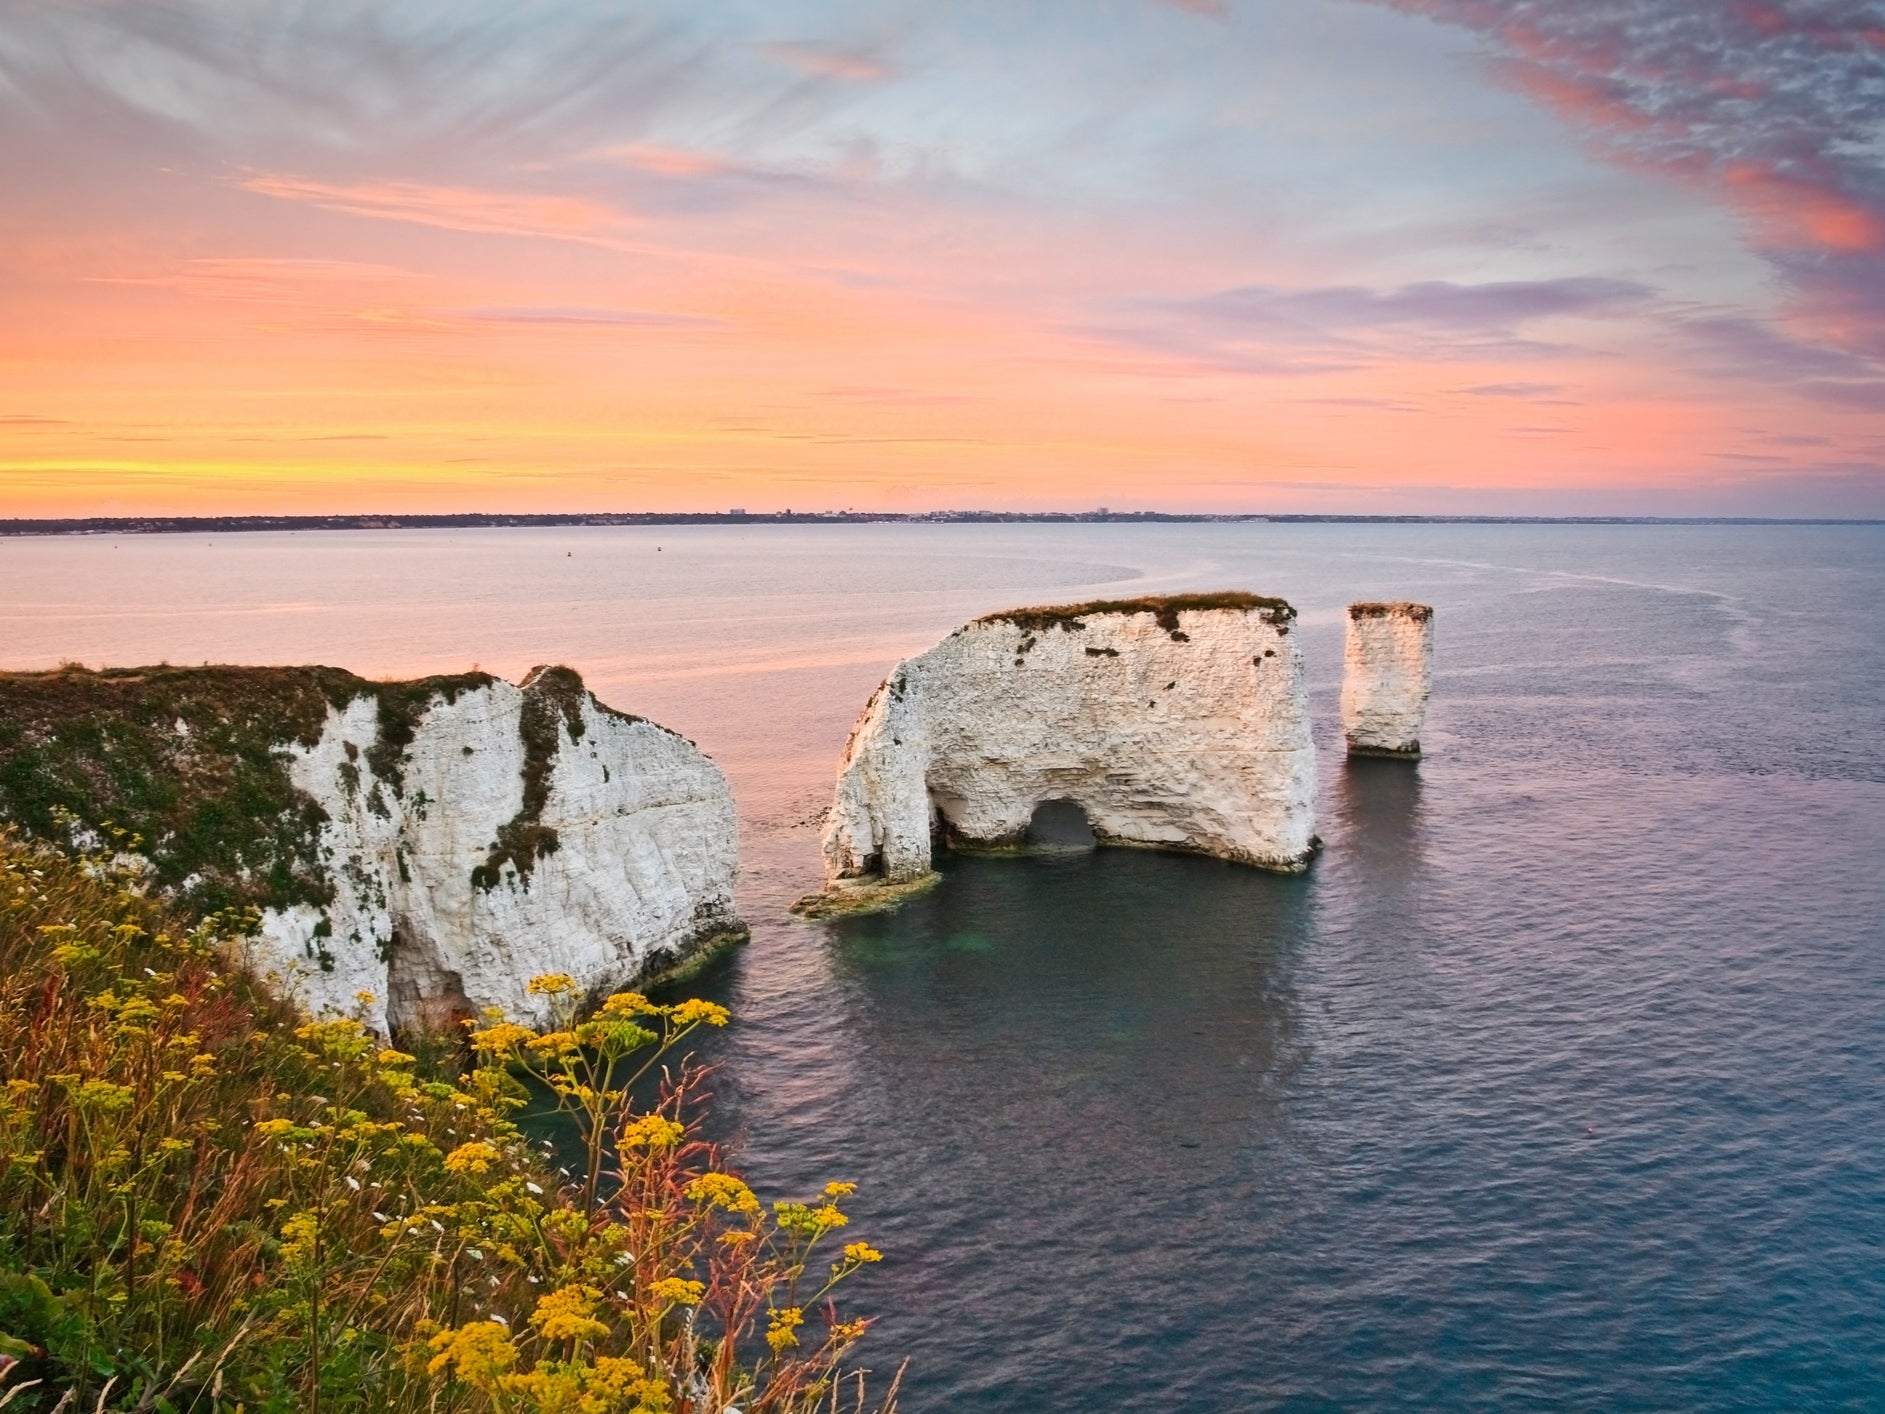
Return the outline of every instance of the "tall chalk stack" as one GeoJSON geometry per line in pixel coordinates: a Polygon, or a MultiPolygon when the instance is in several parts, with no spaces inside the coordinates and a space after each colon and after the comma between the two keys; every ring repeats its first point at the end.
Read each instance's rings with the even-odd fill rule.
{"type": "Polygon", "coordinates": [[[1408,602],[1358,602],[1348,607],[1344,680],[1340,703],[1349,754],[1416,759],[1421,755],[1420,737],[1432,682],[1433,611],[1430,606],[1408,602]]]}

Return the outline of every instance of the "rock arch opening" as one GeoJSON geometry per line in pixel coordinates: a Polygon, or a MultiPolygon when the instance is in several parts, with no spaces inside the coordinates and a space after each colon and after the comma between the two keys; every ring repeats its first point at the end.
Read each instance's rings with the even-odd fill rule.
{"type": "Polygon", "coordinates": [[[1090,850],[1097,847],[1097,837],[1085,810],[1079,803],[1068,799],[1049,799],[1041,802],[1034,807],[1026,832],[1026,842],[1033,847],[1054,850],[1090,850]]]}

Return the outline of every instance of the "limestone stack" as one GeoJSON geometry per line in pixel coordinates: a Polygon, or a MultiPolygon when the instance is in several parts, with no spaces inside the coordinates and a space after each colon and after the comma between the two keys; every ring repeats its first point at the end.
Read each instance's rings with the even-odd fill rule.
{"type": "Polygon", "coordinates": [[[1420,738],[1432,683],[1433,609],[1428,605],[1400,602],[1357,602],[1348,606],[1341,711],[1349,754],[1413,758],[1421,756],[1420,738]]]}
{"type": "Polygon", "coordinates": [[[1286,602],[1240,592],[1011,610],[970,622],[929,651],[898,664],[864,709],[846,745],[823,845],[829,887],[922,879],[931,870],[933,838],[982,849],[1022,843],[1037,805],[1067,801],[1083,809],[1099,843],[1149,846],[1208,855],[1284,872],[1300,872],[1313,853],[1314,759],[1294,610],[1286,602]]]}

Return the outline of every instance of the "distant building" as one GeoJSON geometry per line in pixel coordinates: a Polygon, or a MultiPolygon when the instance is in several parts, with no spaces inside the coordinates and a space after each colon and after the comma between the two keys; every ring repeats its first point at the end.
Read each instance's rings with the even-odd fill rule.
{"type": "Polygon", "coordinates": [[[728,514],[734,516],[744,516],[747,512],[742,508],[733,508],[729,510],[728,514]]]}

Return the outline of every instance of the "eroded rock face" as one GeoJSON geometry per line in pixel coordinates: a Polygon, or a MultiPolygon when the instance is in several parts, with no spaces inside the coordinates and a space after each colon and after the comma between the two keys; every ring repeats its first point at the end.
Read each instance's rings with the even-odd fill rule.
{"type": "Polygon", "coordinates": [[[566,972],[587,992],[623,986],[664,959],[677,959],[714,936],[739,929],[731,898],[738,857],[733,800],[718,766],[690,743],[663,727],[604,708],[567,669],[538,669],[520,688],[501,681],[427,703],[401,761],[399,787],[375,774],[368,755],[380,729],[375,703],[365,696],[332,710],[317,743],[290,747],[293,783],[326,811],[319,850],[334,885],[332,902],[267,909],[254,963],[313,1011],[355,1012],[367,992],[366,1018],[380,1029],[430,1024],[495,1006],[511,1017],[546,1020],[545,1003],[525,990],[531,976],[566,972]]]}
{"type": "Polygon", "coordinates": [[[516,1017],[545,1018],[525,984],[536,974],[567,972],[586,991],[616,987],[739,928],[732,906],[737,844],[733,803],[720,769],[690,743],[657,725],[604,708],[567,668],[538,668],[520,688],[478,671],[406,682],[373,682],[332,667],[163,667],[0,674],[0,822],[46,838],[103,843],[102,826],[147,861],[147,886],[195,912],[254,908],[263,920],[251,963],[313,1012],[361,1013],[379,1029],[440,1022],[493,1005],[516,1017]]]}
{"type": "Polygon", "coordinates": [[[1067,800],[1082,808],[1099,842],[1165,847],[1293,873],[1304,868],[1313,850],[1314,759],[1293,608],[1281,601],[1244,594],[1217,594],[1009,611],[968,624],[928,652],[900,663],[864,709],[846,748],[823,844],[829,884],[868,879],[895,885],[920,878],[931,869],[932,831],[953,842],[986,847],[1021,843],[1038,804],[1067,800]]]}
{"type": "Polygon", "coordinates": [[[1341,708],[1348,750],[1352,754],[1418,758],[1421,753],[1420,738],[1432,682],[1433,611],[1430,606],[1406,602],[1362,602],[1349,605],[1341,708]]]}

